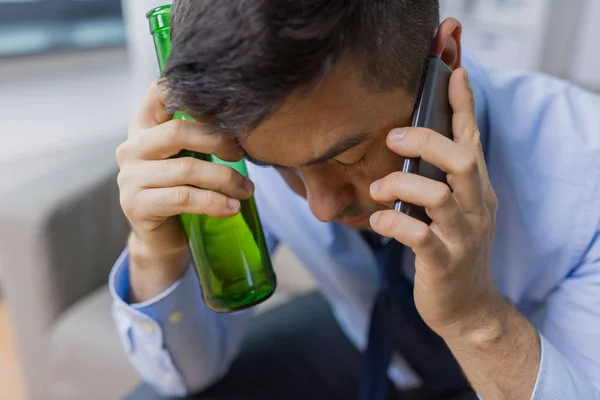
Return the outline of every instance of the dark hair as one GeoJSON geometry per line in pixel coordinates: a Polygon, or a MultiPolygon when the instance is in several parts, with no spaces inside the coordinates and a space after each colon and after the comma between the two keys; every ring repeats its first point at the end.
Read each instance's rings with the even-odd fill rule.
{"type": "Polygon", "coordinates": [[[432,39],[439,22],[439,0],[175,0],[173,4],[172,27],[173,49],[165,69],[166,83],[170,97],[170,108],[183,110],[212,125],[215,130],[239,133],[251,130],[261,123],[295,89],[323,79],[341,54],[349,54],[355,59],[366,84],[376,91],[384,91],[404,87],[411,93],[416,93],[425,61],[431,53],[432,39]]]}

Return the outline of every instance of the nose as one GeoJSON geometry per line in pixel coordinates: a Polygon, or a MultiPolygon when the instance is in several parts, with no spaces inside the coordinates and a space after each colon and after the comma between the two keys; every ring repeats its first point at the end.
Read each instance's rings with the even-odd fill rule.
{"type": "Polygon", "coordinates": [[[317,219],[323,222],[331,222],[345,209],[352,203],[354,192],[352,185],[342,177],[338,175],[319,167],[314,166],[305,169],[302,173],[306,190],[306,194],[310,209],[317,219]]]}

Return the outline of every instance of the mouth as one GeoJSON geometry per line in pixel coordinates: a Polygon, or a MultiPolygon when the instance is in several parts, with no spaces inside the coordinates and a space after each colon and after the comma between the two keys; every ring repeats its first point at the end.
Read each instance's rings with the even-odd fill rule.
{"type": "Polygon", "coordinates": [[[338,219],[338,222],[348,226],[354,226],[361,225],[369,221],[371,214],[367,214],[359,217],[346,218],[338,219]]]}

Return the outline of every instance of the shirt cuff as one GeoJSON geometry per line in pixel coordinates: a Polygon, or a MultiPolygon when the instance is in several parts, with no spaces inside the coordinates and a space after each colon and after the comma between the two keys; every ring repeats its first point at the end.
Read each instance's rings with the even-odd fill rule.
{"type": "MultiPolygon", "coordinates": [[[[168,288],[157,296],[149,300],[142,303],[127,303],[130,296],[130,277],[129,254],[126,248],[116,262],[109,279],[109,286],[113,299],[123,308],[128,308],[142,313],[154,320],[160,323],[173,310],[172,297],[171,295],[181,286],[199,285],[194,269],[190,265],[182,277],[176,281],[168,288]]],[[[177,316],[170,315],[171,318],[177,318],[177,316]]]]}
{"type": "Polygon", "coordinates": [[[544,336],[540,334],[541,344],[541,360],[537,379],[531,399],[534,400],[555,400],[578,399],[585,399],[596,400],[600,399],[600,390],[586,377],[574,369],[569,362],[544,336]]]}
{"type": "Polygon", "coordinates": [[[129,296],[130,287],[129,276],[129,253],[125,249],[116,262],[110,275],[109,282],[109,289],[113,298],[113,317],[120,337],[130,361],[145,382],[150,383],[156,391],[163,395],[174,395],[183,396],[187,391],[182,375],[174,363],[167,345],[165,343],[165,326],[169,321],[173,324],[180,323],[182,312],[173,312],[178,297],[175,292],[185,283],[199,285],[194,280],[194,271],[190,267],[183,277],[158,296],[151,300],[140,304],[128,304],[126,300],[129,296]]]}

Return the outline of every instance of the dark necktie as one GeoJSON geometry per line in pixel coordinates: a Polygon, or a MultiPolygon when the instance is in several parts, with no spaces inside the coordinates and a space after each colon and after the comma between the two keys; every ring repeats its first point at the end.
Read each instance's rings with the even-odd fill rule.
{"type": "Polygon", "coordinates": [[[420,317],[415,305],[413,295],[413,285],[406,275],[404,267],[414,264],[414,254],[394,239],[382,247],[379,239],[375,234],[367,232],[362,235],[375,252],[380,272],[380,290],[375,302],[371,318],[367,348],[364,358],[363,373],[359,396],[359,400],[390,400],[390,387],[387,372],[393,352],[399,352],[421,379],[426,393],[437,398],[444,399],[462,398],[467,399],[476,397],[457,362],[442,339],[429,328],[420,317]]]}

